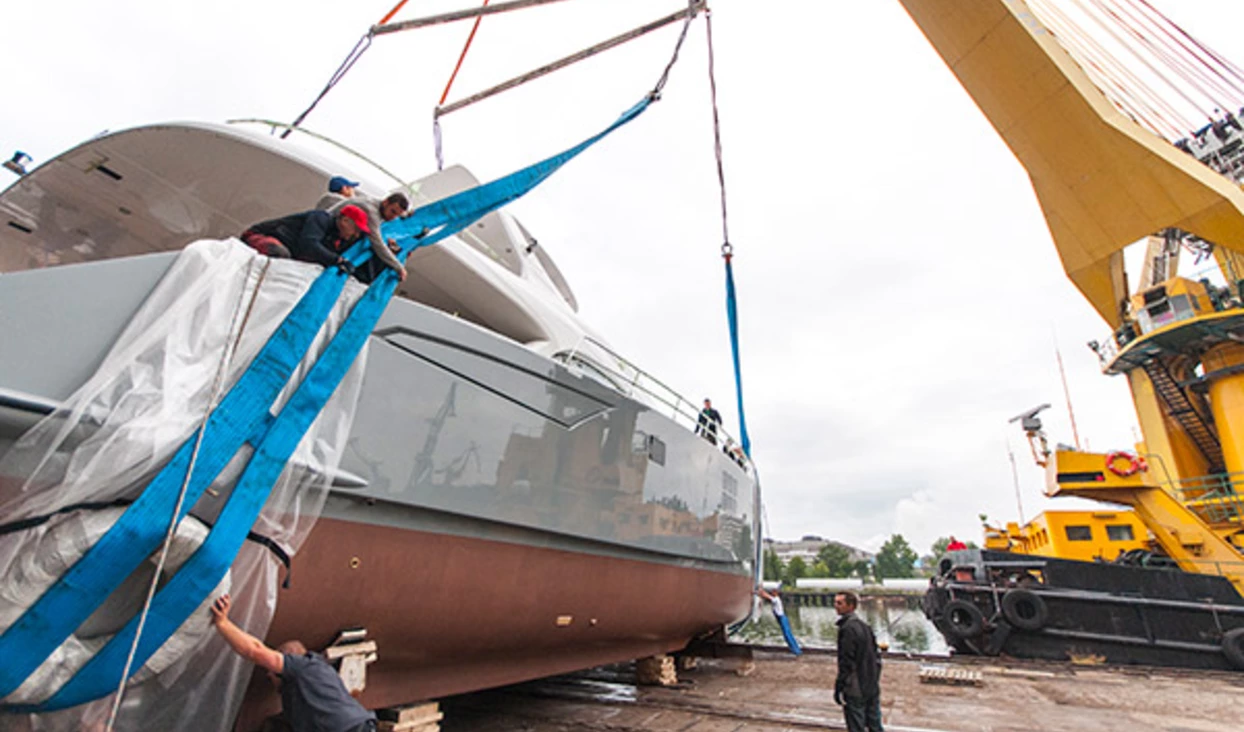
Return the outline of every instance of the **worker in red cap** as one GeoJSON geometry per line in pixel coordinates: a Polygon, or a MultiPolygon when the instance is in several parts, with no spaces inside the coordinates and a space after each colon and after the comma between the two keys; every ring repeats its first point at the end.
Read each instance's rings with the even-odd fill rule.
{"type": "Polygon", "coordinates": [[[243,242],[267,256],[288,258],[330,266],[337,266],[354,275],[354,268],[341,257],[345,250],[361,237],[370,233],[367,214],[358,206],[346,205],[335,214],[314,210],[265,221],[250,226],[240,237],[243,242]]]}

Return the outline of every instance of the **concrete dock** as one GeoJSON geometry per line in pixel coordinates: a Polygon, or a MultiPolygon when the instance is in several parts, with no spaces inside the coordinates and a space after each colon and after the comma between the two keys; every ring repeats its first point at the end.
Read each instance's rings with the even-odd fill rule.
{"type": "MultiPolygon", "coordinates": [[[[1220,732],[1242,728],[1239,699],[1244,692],[1244,674],[1133,667],[1108,668],[1056,663],[913,659],[887,658],[883,666],[882,719],[890,732],[1049,730],[1106,731],[1134,729],[1188,732],[1220,732]],[[979,682],[980,686],[921,682],[922,666],[926,677],[940,676],[929,667],[947,667],[979,682]]],[[[621,665],[443,700],[443,730],[450,732],[575,732],[591,730],[709,732],[777,732],[783,730],[845,729],[840,708],[831,701],[836,662],[830,653],[810,653],[796,659],[788,654],[759,652],[751,664],[737,659],[699,661],[696,669],[680,671],[678,685],[670,687],[636,686],[633,666],[621,665]]]]}

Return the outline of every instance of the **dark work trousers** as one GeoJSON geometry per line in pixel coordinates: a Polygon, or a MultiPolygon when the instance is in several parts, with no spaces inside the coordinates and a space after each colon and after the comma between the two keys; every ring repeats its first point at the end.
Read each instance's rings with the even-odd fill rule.
{"type": "Polygon", "coordinates": [[[879,694],[869,697],[857,697],[843,694],[845,723],[849,732],[883,732],[879,694]]]}

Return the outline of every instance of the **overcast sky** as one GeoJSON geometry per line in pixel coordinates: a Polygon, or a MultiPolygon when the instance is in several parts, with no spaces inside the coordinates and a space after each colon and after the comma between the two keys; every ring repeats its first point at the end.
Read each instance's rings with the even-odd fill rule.
{"type": "MultiPolygon", "coordinates": [[[[978,513],[1012,521],[1018,516],[1006,441],[1015,451],[1026,516],[1072,503],[1044,499],[1022,433],[1006,419],[1044,401],[1056,405],[1045,420],[1053,440],[1073,441],[1053,349],[1061,346],[1081,437],[1095,450],[1132,447],[1135,419],[1124,380],[1102,376],[1086,341],[1108,337],[1107,327],[1065,278],[1025,173],[896,0],[808,0],[779,3],[717,0],[713,20],[749,424],[763,483],[770,536],[789,539],[812,532],[873,550],[891,533],[902,532],[921,553],[941,534],[980,540],[978,513]]],[[[99,3],[73,0],[59,3],[3,3],[6,58],[0,156],[21,148],[40,162],[103,130],[169,120],[221,121],[245,116],[289,121],[308,104],[359,37],[389,9],[389,0],[350,2],[239,0],[99,3]]],[[[511,208],[556,259],[578,295],[582,315],[633,360],[692,399],[711,396],[733,430],[736,420],[725,313],[703,20],[696,22],[660,103],[511,208]]],[[[443,119],[446,158],[491,179],[566,147],[609,123],[650,89],[669,57],[678,30],[672,26],[632,44],[443,119]]],[[[411,180],[434,170],[430,116],[470,26],[458,24],[380,38],[305,125],[355,147],[411,180]]],[[[450,97],[456,98],[677,9],[680,0],[573,0],[485,20],[450,97]]],[[[1236,63],[1244,63],[1244,4],[1234,0],[1154,0],[1154,4],[1236,63]]],[[[410,0],[400,19],[473,5],[467,0],[410,0]]]]}

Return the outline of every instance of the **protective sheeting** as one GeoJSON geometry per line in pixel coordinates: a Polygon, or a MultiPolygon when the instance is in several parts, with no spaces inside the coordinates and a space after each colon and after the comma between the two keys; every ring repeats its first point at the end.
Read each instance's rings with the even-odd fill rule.
{"type": "MultiPolygon", "coordinates": [[[[47,522],[0,536],[0,628],[7,628],[124,510],[102,504],[133,500],[226,393],[323,269],[289,260],[270,261],[234,240],[198,242],[188,246],[134,317],[93,376],[63,406],[24,435],[0,462],[0,476],[25,480],[0,482],[0,514],[5,524],[51,515],[47,522]]],[[[230,730],[252,667],[229,650],[210,626],[208,599],[130,682],[115,729],[230,730]]],[[[365,360],[363,351],[301,442],[273,489],[253,530],[294,554],[318,516],[350,430],[365,360]]],[[[154,558],[137,571],[5,702],[28,703],[47,698],[114,632],[140,610],[155,569],[154,558]]],[[[258,637],[264,635],[276,605],[280,566],[271,551],[248,541],[215,592],[232,591],[234,621],[258,637]]],[[[250,454],[244,447],[200,500],[180,528],[161,579],[167,579],[202,540],[250,454]]],[[[0,717],[3,728],[41,730],[102,729],[113,702],[111,697],[59,712],[0,717]]],[[[272,410],[279,411],[365,289],[351,280],[272,410]]]]}

